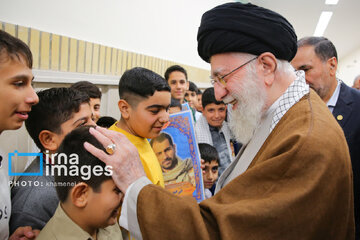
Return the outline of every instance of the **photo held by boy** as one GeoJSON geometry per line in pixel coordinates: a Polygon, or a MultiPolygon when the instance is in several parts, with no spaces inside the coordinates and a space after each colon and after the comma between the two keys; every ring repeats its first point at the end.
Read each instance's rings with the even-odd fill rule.
{"type": "Polygon", "coordinates": [[[191,158],[183,159],[176,154],[177,148],[172,136],[168,133],[162,131],[158,137],[154,138],[150,141],[150,144],[155,153],[157,157],[163,173],[164,181],[166,189],[168,185],[179,183],[187,183],[195,187],[196,187],[193,164],[191,158]]]}
{"type": "Polygon", "coordinates": [[[122,133],[135,145],[138,150],[146,175],[155,184],[164,187],[164,181],[161,168],[156,156],[147,139],[151,139],[157,137],[162,129],[169,119],[169,111],[171,95],[169,86],[165,80],[159,75],[150,70],[141,67],[138,67],[125,71],[119,82],[119,92],[120,98],[118,105],[121,115],[121,119],[108,129],[122,133]]]}
{"type": "Polygon", "coordinates": [[[198,144],[198,145],[201,158],[203,167],[202,172],[204,185],[205,195],[206,199],[212,197],[214,194],[217,179],[218,179],[219,157],[218,153],[215,147],[214,147],[209,144],[203,143],[198,144]]]}
{"type": "Polygon", "coordinates": [[[86,141],[101,149],[105,150],[101,143],[93,136],[89,132],[90,126],[84,126],[76,129],[66,136],[58,150],[59,155],[55,162],[67,169],[79,169],[72,174],[69,170],[66,175],[63,171],[59,170],[55,173],[55,177],[56,189],[60,202],[54,215],[42,230],[37,238],[39,240],[52,240],[63,239],[70,240],[74,239],[107,240],[122,240],[122,236],[120,228],[117,222],[117,218],[122,200],[123,195],[117,187],[112,179],[112,167],[107,165],[89,153],[83,146],[86,141]],[[62,156],[60,161],[60,155],[62,156]]]}

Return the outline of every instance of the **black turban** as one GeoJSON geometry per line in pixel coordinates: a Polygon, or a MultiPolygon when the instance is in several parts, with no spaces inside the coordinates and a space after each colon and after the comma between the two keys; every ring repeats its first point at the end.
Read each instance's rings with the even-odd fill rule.
{"type": "Polygon", "coordinates": [[[290,61],[295,56],[297,49],[297,37],[291,24],[283,17],[279,14],[270,10],[248,3],[248,4],[237,3],[227,3],[216,7],[203,14],[197,37],[198,43],[198,52],[201,58],[206,62],[210,62],[210,57],[218,53],[235,52],[241,52],[259,55],[265,52],[270,52],[274,54],[276,58],[290,61]]]}

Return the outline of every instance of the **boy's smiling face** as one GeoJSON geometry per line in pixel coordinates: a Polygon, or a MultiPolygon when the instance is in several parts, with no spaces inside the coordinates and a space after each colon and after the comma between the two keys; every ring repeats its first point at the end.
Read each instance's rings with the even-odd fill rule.
{"type": "Polygon", "coordinates": [[[103,182],[100,187],[100,191],[93,191],[93,189],[89,190],[88,199],[87,212],[89,213],[87,223],[88,227],[97,229],[98,228],[104,228],[108,226],[113,225],[116,223],[123,195],[119,189],[116,186],[113,180],[110,179],[103,182]]]}
{"type": "Polygon", "coordinates": [[[18,59],[6,56],[6,53],[0,53],[0,110],[1,114],[0,125],[0,133],[5,130],[12,130],[20,128],[25,120],[28,118],[28,113],[30,112],[32,105],[36,104],[39,100],[31,84],[32,84],[33,75],[24,58],[22,56],[18,59]]]}
{"type": "Polygon", "coordinates": [[[171,91],[172,97],[181,101],[181,104],[184,99],[185,94],[189,87],[189,83],[186,78],[185,74],[179,71],[172,71],[169,76],[168,83],[171,89],[171,91]]]}
{"type": "Polygon", "coordinates": [[[206,105],[204,109],[203,110],[203,114],[207,121],[209,125],[213,126],[214,127],[222,127],[222,125],[226,117],[226,105],[224,104],[220,104],[218,105],[214,103],[212,103],[207,105],[206,105]]]}
{"type": "Polygon", "coordinates": [[[151,96],[138,103],[137,106],[129,108],[129,114],[126,120],[127,129],[126,130],[134,135],[146,138],[152,138],[157,137],[160,133],[164,124],[168,122],[169,118],[169,109],[171,98],[170,92],[166,91],[155,91],[155,93],[151,96]]]}
{"type": "Polygon", "coordinates": [[[60,125],[61,130],[60,133],[50,131],[45,129],[40,132],[39,137],[41,143],[44,149],[46,149],[52,152],[56,151],[62,142],[66,135],[76,128],[81,126],[90,125],[96,125],[96,123],[92,120],[93,116],[89,103],[85,102],[79,106],[79,112],[73,112],[71,117],[60,125]],[[49,141],[49,136],[51,136],[51,141],[49,141]]]}

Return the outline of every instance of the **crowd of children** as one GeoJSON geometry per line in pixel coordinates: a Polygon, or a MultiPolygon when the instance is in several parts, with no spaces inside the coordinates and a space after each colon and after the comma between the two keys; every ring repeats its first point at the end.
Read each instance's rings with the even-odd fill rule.
{"type": "MultiPolygon", "coordinates": [[[[31,85],[33,78],[31,70],[32,64],[32,55],[26,44],[0,30],[0,73],[1,79],[0,110],[2,114],[0,121],[0,131],[18,129],[24,121],[27,130],[43,157],[37,156],[23,172],[32,173],[38,171],[42,166],[42,172],[51,171],[55,174],[43,174],[39,176],[21,176],[10,190],[8,184],[8,177],[2,168],[0,173],[1,183],[0,211],[6,213],[6,218],[0,218],[0,239],[16,239],[20,238],[33,239],[41,232],[37,239],[69,239],[73,237],[88,239],[123,239],[117,221],[122,199],[122,194],[109,175],[102,174],[92,175],[89,179],[83,180],[87,172],[79,171],[72,177],[57,171],[59,166],[70,167],[69,162],[60,162],[60,154],[76,154],[78,167],[87,166],[91,169],[105,166],[105,164],[86,151],[83,145],[86,141],[102,149],[102,144],[89,133],[89,126],[99,125],[124,134],[137,148],[147,177],[155,184],[164,187],[164,171],[148,140],[157,137],[169,119],[169,115],[187,109],[182,104],[187,103],[193,116],[194,123],[198,126],[205,121],[208,129],[213,128],[222,133],[223,126],[227,127],[225,120],[226,108],[224,103],[216,101],[213,92],[211,100],[207,97],[208,89],[203,94],[193,82],[188,81],[186,69],[177,65],[169,67],[165,73],[165,78],[147,69],[138,67],[125,71],[119,82],[119,99],[118,106],[121,116],[118,121],[110,116],[100,117],[101,90],[88,81],[77,82],[69,88],[62,87],[43,90],[35,93],[31,85]],[[211,105],[217,107],[220,103],[222,113],[218,121],[207,117],[211,105]],[[38,182],[38,186],[27,186],[27,182],[38,182]]],[[[199,146],[203,169],[203,178],[206,198],[213,196],[219,168],[223,170],[233,154],[226,150],[226,161],[222,160],[218,153],[222,156],[225,149],[217,149],[216,145],[225,141],[226,149],[230,144],[229,134],[219,140],[204,141],[199,146]]],[[[195,184],[191,159],[186,159],[187,164],[192,172],[181,172],[191,184],[195,184]]],[[[174,148],[172,159],[178,160],[174,148]]],[[[1,160],[4,161],[5,156],[1,154],[1,160]]],[[[184,161],[176,162],[182,166],[184,161]]],[[[201,143],[201,136],[196,136],[201,143]]]]}

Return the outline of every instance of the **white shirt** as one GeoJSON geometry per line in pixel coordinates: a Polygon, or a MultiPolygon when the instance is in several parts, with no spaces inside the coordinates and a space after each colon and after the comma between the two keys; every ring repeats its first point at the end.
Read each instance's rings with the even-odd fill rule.
{"type": "Polygon", "coordinates": [[[8,159],[6,155],[1,151],[0,150],[0,155],[3,157],[0,169],[0,240],[7,240],[9,236],[9,222],[11,214],[11,203],[10,196],[11,194],[10,189],[7,163],[8,159]]]}
{"type": "Polygon", "coordinates": [[[340,92],[341,82],[340,80],[337,80],[337,86],[334,92],[331,97],[327,103],[327,105],[330,111],[333,112],[334,108],[335,107],[339,97],[340,92]]]}

